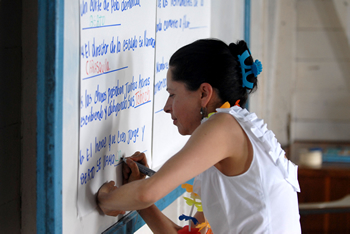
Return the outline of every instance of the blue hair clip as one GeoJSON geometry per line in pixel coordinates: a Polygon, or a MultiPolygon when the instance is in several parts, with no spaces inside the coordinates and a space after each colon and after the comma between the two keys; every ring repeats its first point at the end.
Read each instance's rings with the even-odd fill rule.
{"type": "Polygon", "coordinates": [[[242,53],[242,55],[238,55],[238,59],[239,59],[241,65],[242,75],[243,85],[241,86],[251,89],[253,88],[253,83],[252,83],[247,80],[247,76],[253,73],[256,78],[262,71],[262,65],[260,61],[259,60],[255,60],[255,62],[251,65],[245,65],[244,61],[250,56],[251,56],[249,49],[242,53]],[[246,73],[246,70],[250,70],[248,71],[246,73]]]}

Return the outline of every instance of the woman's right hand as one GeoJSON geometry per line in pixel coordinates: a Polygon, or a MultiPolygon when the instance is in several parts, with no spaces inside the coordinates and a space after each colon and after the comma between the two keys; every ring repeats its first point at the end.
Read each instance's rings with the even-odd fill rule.
{"type": "Polygon", "coordinates": [[[123,184],[124,184],[137,180],[143,179],[147,176],[140,172],[136,163],[134,162],[136,161],[142,164],[147,167],[149,167],[147,163],[147,159],[145,154],[137,151],[130,157],[126,157],[126,163],[123,163],[122,165],[123,179],[123,184]]]}

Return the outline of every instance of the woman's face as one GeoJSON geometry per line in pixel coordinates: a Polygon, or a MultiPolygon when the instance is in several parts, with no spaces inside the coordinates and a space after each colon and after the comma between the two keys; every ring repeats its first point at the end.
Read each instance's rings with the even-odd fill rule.
{"type": "Polygon", "coordinates": [[[191,135],[196,128],[200,125],[201,119],[202,117],[200,113],[201,105],[201,94],[200,90],[196,91],[189,91],[183,82],[173,81],[172,76],[171,67],[167,73],[167,89],[169,96],[166,103],[164,107],[164,111],[171,114],[171,118],[173,119],[173,124],[177,126],[178,130],[181,135],[191,135]]]}

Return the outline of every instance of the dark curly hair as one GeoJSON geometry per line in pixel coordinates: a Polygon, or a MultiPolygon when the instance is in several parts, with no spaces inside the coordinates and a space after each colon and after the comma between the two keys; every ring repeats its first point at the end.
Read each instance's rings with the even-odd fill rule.
{"type": "MultiPolygon", "coordinates": [[[[257,78],[252,75],[248,75],[247,80],[253,84],[253,89],[248,89],[242,86],[243,82],[242,79],[241,68],[238,56],[242,54],[245,50],[249,50],[245,41],[241,40],[236,43],[226,44],[220,40],[216,39],[202,39],[196,41],[181,48],[174,53],[170,59],[169,63],[174,81],[184,82],[188,90],[194,91],[198,89],[202,83],[209,83],[217,92],[222,102],[223,103],[227,101],[233,106],[239,99],[242,107],[246,102],[249,94],[257,89],[257,78]]],[[[253,59],[250,55],[245,61],[246,65],[253,65],[253,59]]]]}

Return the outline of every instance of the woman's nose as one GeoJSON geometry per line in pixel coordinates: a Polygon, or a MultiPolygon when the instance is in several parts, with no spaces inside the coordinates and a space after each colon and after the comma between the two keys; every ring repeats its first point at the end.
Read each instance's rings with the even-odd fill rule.
{"type": "Polygon", "coordinates": [[[169,98],[168,98],[163,109],[166,113],[170,113],[171,109],[171,104],[170,106],[169,98]]]}

